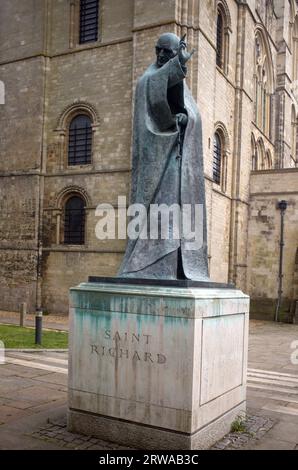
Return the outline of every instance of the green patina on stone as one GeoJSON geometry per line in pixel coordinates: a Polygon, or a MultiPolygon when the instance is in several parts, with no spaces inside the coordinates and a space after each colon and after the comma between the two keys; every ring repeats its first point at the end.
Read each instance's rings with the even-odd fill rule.
{"type": "Polygon", "coordinates": [[[175,327],[188,326],[189,323],[189,319],[183,317],[165,316],[164,319],[165,324],[171,326],[171,327],[175,327]]]}

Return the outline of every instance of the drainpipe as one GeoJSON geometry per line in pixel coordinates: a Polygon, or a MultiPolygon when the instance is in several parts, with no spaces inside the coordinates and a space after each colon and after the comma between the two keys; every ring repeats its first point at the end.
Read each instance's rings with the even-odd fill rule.
{"type": "Polygon", "coordinates": [[[280,250],[279,259],[278,290],[278,296],[276,305],[275,318],[275,322],[279,321],[279,311],[281,303],[282,292],[283,270],[283,259],[284,237],[284,218],[285,212],[287,208],[287,201],[283,200],[282,200],[278,202],[277,207],[280,211],[281,216],[280,235],[280,250]]]}

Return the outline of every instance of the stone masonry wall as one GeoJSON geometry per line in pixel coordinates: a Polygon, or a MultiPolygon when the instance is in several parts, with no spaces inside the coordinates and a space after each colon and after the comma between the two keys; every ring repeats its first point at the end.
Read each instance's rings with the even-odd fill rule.
{"type": "Polygon", "coordinates": [[[6,310],[18,310],[22,302],[26,302],[30,311],[35,310],[36,292],[37,253],[36,249],[37,243],[37,226],[38,176],[17,176],[12,178],[7,177],[1,179],[0,193],[0,206],[1,210],[0,229],[0,285],[1,309],[6,310]]]}
{"type": "MultiPolygon", "coordinates": [[[[119,195],[129,196],[132,107],[132,73],[133,51],[132,38],[133,4],[131,0],[101,2],[100,39],[96,44],[78,45],[75,40],[70,49],[70,32],[65,26],[69,21],[70,9],[64,4],[55,4],[52,11],[51,48],[53,54],[47,76],[47,102],[46,125],[47,157],[44,199],[42,286],[43,308],[49,312],[68,313],[68,291],[70,287],[88,279],[88,275],[112,275],[116,273],[125,249],[125,241],[109,240],[99,241],[95,235],[95,228],[99,218],[95,216],[95,209],[99,203],[108,203],[116,207],[119,195]],[[87,166],[67,167],[67,135],[61,139],[61,133],[58,129],[62,114],[73,106],[79,108],[81,104],[86,104],[96,116],[92,148],[92,164],[87,166]],[[87,201],[86,208],[86,216],[85,245],[78,247],[63,245],[63,234],[61,229],[57,240],[57,225],[63,222],[63,206],[65,198],[76,190],[85,195],[87,201]],[[61,198],[62,193],[67,195],[61,198]]],[[[67,127],[71,115],[66,120],[67,127]]]]}
{"type": "MultiPolygon", "coordinates": [[[[95,236],[96,217],[95,210],[98,203],[109,203],[116,207],[118,194],[129,196],[133,99],[136,80],[155,59],[154,43],[162,32],[172,31],[180,35],[187,33],[188,46],[197,50],[189,65],[187,81],[197,102],[203,118],[203,138],[208,224],[208,249],[211,279],[222,282],[231,281],[258,300],[263,293],[259,285],[264,284],[264,296],[272,302],[275,290],[274,275],[264,283],[270,262],[275,270],[274,249],[268,248],[276,244],[274,197],[269,195],[278,180],[268,180],[268,188],[263,196],[262,177],[274,176],[272,172],[251,175],[251,137],[263,138],[265,149],[271,152],[274,165],[287,164],[290,153],[291,121],[291,104],[296,103],[291,88],[292,53],[286,45],[288,35],[284,19],[287,0],[275,0],[275,14],[268,20],[261,0],[250,0],[245,3],[229,0],[224,3],[228,10],[229,59],[226,72],[216,66],[216,22],[217,2],[207,0],[100,0],[99,40],[95,43],[78,44],[79,18],[79,0],[0,0],[0,78],[6,87],[6,105],[0,107],[0,204],[4,215],[0,229],[1,274],[0,279],[1,308],[18,310],[21,301],[27,301],[31,309],[35,309],[39,208],[42,214],[42,306],[49,312],[68,313],[68,289],[91,275],[115,275],[125,250],[125,241],[98,241],[95,236]],[[274,84],[285,103],[273,124],[271,139],[254,125],[254,94],[255,28],[258,23],[266,33],[274,71],[274,84]],[[83,108],[92,114],[93,124],[92,164],[85,166],[67,167],[67,128],[74,112],[83,108]],[[63,208],[67,195],[80,192],[86,203],[86,245],[73,247],[64,245],[62,229],[63,208]],[[213,136],[218,128],[224,135],[226,188],[213,182],[213,136]],[[264,206],[272,208],[264,215],[264,206]],[[269,245],[263,243],[267,236],[269,245]]],[[[280,173],[282,187],[276,197],[289,197],[287,180],[291,181],[296,171],[280,173]]],[[[294,206],[295,195],[291,193],[288,211],[289,225],[296,222],[294,206]]],[[[288,300],[294,296],[290,288],[284,292],[288,300]]],[[[287,273],[293,268],[290,261],[285,260],[287,273]]],[[[291,234],[294,251],[296,236],[293,228],[291,234]]]]}
{"type": "Polygon", "coordinates": [[[251,176],[250,189],[250,201],[248,239],[248,279],[247,290],[252,300],[251,311],[253,316],[272,319],[274,315],[278,289],[278,279],[280,243],[280,211],[277,207],[277,202],[285,199],[288,203],[284,221],[284,243],[283,284],[283,293],[282,318],[290,319],[294,303],[297,299],[297,278],[296,274],[297,266],[298,230],[298,169],[288,169],[257,172],[253,172],[251,176]]]}

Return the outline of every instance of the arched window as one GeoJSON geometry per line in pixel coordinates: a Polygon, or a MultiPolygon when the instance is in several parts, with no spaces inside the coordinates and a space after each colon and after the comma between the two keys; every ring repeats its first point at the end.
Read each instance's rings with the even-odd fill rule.
{"type": "Polygon", "coordinates": [[[69,198],[66,202],[64,208],[64,244],[81,245],[85,243],[85,204],[83,199],[76,195],[69,198]]]}
{"type": "Polygon", "coordinates": [[[264,169],[272,169],[272,161],[271,154],[269,150],[267,150],[265,156],[264,169]]]}
{"type": "Polygon", "coordinates": [[[216,65],[223,70],[224,73],[228,74],[229,41],[230,23],[230,17],[227,5],[224,0],[219,0],[217,5],[216,32],[216,65]]]}
{"type": "Polygon", "coordinates": [[[257,171],[258,169],[258,151],[254,136],[255,135],[252,135],[251,142],[251,146],[252,164],[252,171],[257,171]]]}
{"type": "Polygon", "coordinates": [[[229,139],[228,134],[226,128],[223,123],[217,122],[215,126],[215,130],[213,138],[213,181],[218,185],[219,185],[222,192],[226,192],[227,186],[227,166],[229,151],[229,139]]]}
{"type": "Polygon", "coordinates": [[[217,131],[214,135],[213,148],[213,178],[214,182],[220,185],[221,183],[221,175],[222,157],[223,151],[221,138],[218,132],[217,131]]]}
{"type": "Polygon", "coordinates": [[[59,143],[59,155],[57,151],[56,165],[60,167],[66,168],[73,165],[81,165],[93,163],[93,159],[99,144],[98,143],[100,123],[99,115],[95,107],[90,103],[83,101],[76,101],[65,108],[59,116],[55,130],[57,142],[59,143]]]}
{"type": "Polygon", "coordinates": [[[223,65],[223,27],[224,29],[223,15],[219,8],[218,10],[217,17],[217,25],[216,50],[216,63],[221,69],[223,65]]]}
{"type": "Polygon", "coordinates": [[[259,138],[257,144],[257,145],[258,165],[257,170],[262,170],[266,169],[266,155],[264,143],[262,138],[259,138]]]}
{"type": "Polygon", "coordinates": [[[80,41],[79,39],[80,44],[91,42],[94,42],[98,40],[98,35],[99,13],[99,0],[81,0],[80,3],[80,41]]]}
{"type": "Polygon", "coordinates": [[[91,119],[86,115],[77,115],[71,122],[69,128],[69,134],[68,157],[68,165],[82,165],[91,163],[92,145],[92,132],[91,119]]]}
{"type": "Polygon", "coordinates": [[[273,75],[272,62],[268,52],[268,48],[260,31],[257,30],[255,42],[255,114],[254,118],[256,124],[269,138],[271,133],[272,96],[273,90],[273,75]]]}

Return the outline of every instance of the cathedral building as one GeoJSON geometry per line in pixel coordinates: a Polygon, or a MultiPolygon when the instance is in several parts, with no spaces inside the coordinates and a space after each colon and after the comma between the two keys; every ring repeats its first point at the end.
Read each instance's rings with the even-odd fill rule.
{"type": "Polygon", "coordinates": [[[209,265],[211,279],[220,282],[231,282],[251,296],[251,316],[273,319],[279,297],[279,318],[292,322],[298,294],[298,1],[291,0],[0,0],[0,310],[19,311],[21,303],[26,302],[29,312],[41,307],[47,313],[68,313],[68,289],[92,276],[112,276],[116,274],[125,251],[125,240],[99,240],[96,235],[97,204],[109,204],[118,212],[118,196],[129,198],[133,101],[136,80],[155,59],[155,42],[163,32],[171,31],[186,38],[189,48],[197,49],[189,64],[187,82],[199,106],[203,123],[203,143],[207,206],[209,265]]]}

